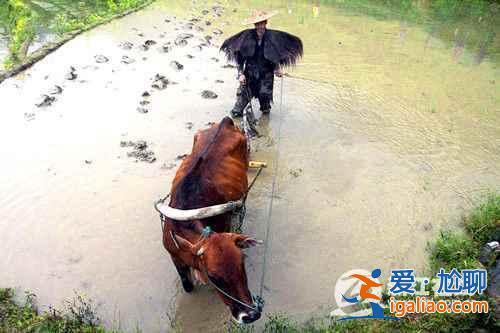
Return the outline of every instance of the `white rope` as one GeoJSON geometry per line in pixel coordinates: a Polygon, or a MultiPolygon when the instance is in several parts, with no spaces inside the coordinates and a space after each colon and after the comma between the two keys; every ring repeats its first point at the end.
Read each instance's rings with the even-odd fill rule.
{"type": "Polygon", "coordinates": [[[262,298],[266,269],[267,257],[269,245],[269,238],[271,222],[273,203],[275,192],[279,161],[280,144],[281,134],[281,129],[283,117],[282,111],[283,99],[283,88],[284,84],[283,76],[281,76],[281,84],[280,107],[279,114],[280,118],[278,126],[277,137],[277,146],[276,151],[274,172],[271,193],[271,197],[268,212],[266,234],[264,242],[264,257],[262,267],[262,272],[260,286],[259,296],[262,298]]]}

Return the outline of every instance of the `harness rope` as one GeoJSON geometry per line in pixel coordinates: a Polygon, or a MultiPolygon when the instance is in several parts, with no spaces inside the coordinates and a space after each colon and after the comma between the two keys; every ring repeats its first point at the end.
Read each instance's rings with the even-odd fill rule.
{"type": "MultiPolygon", "coordinates": [[[[259,294],[259,296],[251,295],[252,297],[253,306],[249,305],[234,297],[229,294],[218,286],[210,277],[205,266],[202,261],[201,265],[204,274],[205,274],[209,283],[217,290],[226,297],[239,304],[253,311],[261,313],[265,302],[259,294]]],[[[240,212],[238,212],[241,226],[244,220],[246,210],[245,208],[245,204],[248,194],[250,190],[253,186],[256,180],[264,167],[260,167],[256,174],[252,180],[245,193],[242,198],[243,205],[239,208],[240,212]]],[[[162,231],[162,235],[164,235],[165,225],[167,222],[166,216],[156,207],[159,202],[164,203],[170,195],[169,193],[167,196],[157,201],[154,206],[160,216],[160,223],[162,231]]],[[[208,237],[213,231],[207,225],[203,230],[201,234],[200,240],[198,242],[208,237]]],[[[172,231],[171,233],[171,237],[178,248],[179,248],[172,231]]]]}
{"type": "Polygon", "coordinates": [[[273,204],[274,196],[276,185],[277,176],[279,161],[280,143],[281,137],[281,129],[283,117],[282,116],[283,94],[283,89],[284,83],[283,76],[281,76],[280,106],[279,111],[280,118],[278,126],[276,152],[273,180],[272,184],[271,195],[268,212],[267,225],[266,230],[266,234],[264,242],[264,257],[262,267],[262,272],[260,284],[259,296],[262,300],[263,291],[266,269],[267,257],[269,246],[268,246],[272,213],[273,204]]]}

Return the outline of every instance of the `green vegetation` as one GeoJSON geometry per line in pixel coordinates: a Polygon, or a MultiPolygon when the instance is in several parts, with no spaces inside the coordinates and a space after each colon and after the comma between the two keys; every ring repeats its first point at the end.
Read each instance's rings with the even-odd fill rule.
{"type": "Polygon", "coordinates": [[[437,271],[440,267],[454,267],[460,270],[463,269],[475,267],[480,267],[477,257],[479,253],[479,250],[468,235],[461,231],[454,232],[450,231],[442,231],[433,249],[433,253],[430,260],[431,262],[431,267],[433,272],[437,271]]]}
{"type": "MultiPolygon", "coordinates": [[[[463,331],[470,332],[482,329],[486,331],[499,331],[500,325],[495,319],[493,315],[495,304],[486,295],[472,297],[478,300],[488,300],[490,305],[490,312],[486,314],[441,314],[407,315],[403,320],[397,321],[371,320],[359,320],[340,322],[330,319],[313,319],[303,324],[297,322],[283,314],[271,315],[267,320],[264,327],[264,333],[296,333],[300,332],[317,333],[352,332],[454,332],[463,331]]],[[[449,270],[453,268],[462,269],[484,267],[477,259],[482,248],[487,241],[500,240],[500,193],[494,193],[488,195],[484,203],[475,208],[464,222],[465,232],[461,230],[441,232],[435,244],[431,247],[430,252],[431,272],[434,276],[441,267],[449,270]]],[[[252,332],[256,331],[252,326],[246,327],[230,326],[228,331],[237,333],[252,332]]],[[[493,259],[486,268],[493,264],[493,259]]],[[[386,294],[384,300],[388,298],[386,294]]]]}
{"type": "MultiPolygon", "coordinates": [[[[115,15],[140,6],[151,1],[143,0],[95,0],[91,1],[84,1],[82,5],[80,1],[80,6],[71,10],[59,11],[55,16],[52,23],[52,28],[57,34],[61,35],[67,32],[83,29],[105,21],[115,15]]],[[[68,3],[68,1],[58,1],[61,2],[68,3]]]]}
{"type": "Polygon", "coordinates": [[[9,54],[4,61],[5,68],[10,69],[13,65],[21,63],[26,59],[28,48],[37,35],[57,34],[61,38],[65,33],[83,30],[107,21],[117,15],[139,7],[152,2],[152,0],[83,0],[79,1],[61,0],[40,0],[36,1],[26,0],[1,0],[0,5],[0,30],[8,39],[8,48],[9,54]]]}
{"type": "Polygon", "coordinates": [[[350,13],[365,15],[384,20],[398,20],[406,23],[422,25],[433,35],[447,42],[450,46],[465,45],[469,51],[481,58],[487,54],[493,61],[500,62],[500,21],[500,0],[422,0],[418,1],[414,0],[323,0],[321,4],[330,5],[350,13]]]}
{"type": "Polygon", "coordinates": [[[368,15],[374,15],[383,18],[391,18],[395,15],[409,20],[428,17],[432,17],[439,20],[454,21],[473,18],[477,18],[481,16],[485,19],[493,18],[500,4],[500,0],[463,0],[459,1],[453,0],[423,0],[419,1],[411,0],[322,0],[319,4],[329,4],[354,10],[362,11],[368,15]]]}
{"type": "MultiPolygon", "coordinates": [[[[404,320],[396,321],[368,320],[360,320],[340,322],[332,320],[326,320],[314,319],[302,324],[299,323],[282,314],[270,315],[265,324],[263,332],[266,333],[326,333],[349,332],[371,332],[375,333],[382,332],[441,332],[472,331],[477,328],[481,327],[481,323],[477,321],[477,316],[471,315],[452,315],[444,314],[428,315],[416,317],[408,317],[404,320]]],[[[251,326],[240,327],[232,326],[228,331],[232,333],[244,333],[257,332],[257,330],[251,326]]]]}
{"type": "Polygon", "coordinates": [[[57,310],[53,308],[46,312],[40,313],[36,306],[36,298],[34,294],[26,292],[23,302],[16,302],[14,299],[14,293],[12,289],[0,289],[0,332],[8,332],[67,333],[118,333],[118,331],[110,331],[98,326],[99,318],[97,318],[92,307],[92,302],[79,295],[73,299],[66,302],[64,311],[57,310]]]}
{"type": "Polygon", "coordinates": [[[29,45],[35,36],[35,24],[36,16],[22,0],[9,0],[4,3],[0,9],[1,14],[0,18],[3,30],[7,32],[9,38],[8,49],[9,47],[10,56],[6,59],[5,64],[6,67],[10,67],[14,63],[21,62],[26,56],[29,45]]]}
{"type": "Polygon", "coordinates": [[[466,224],[466,229],[477,246],[479,246],[492,239],[499,240],[500,238],[500,195],[490,194],[485,202],[472,212],[472,213],[466,224]]]}

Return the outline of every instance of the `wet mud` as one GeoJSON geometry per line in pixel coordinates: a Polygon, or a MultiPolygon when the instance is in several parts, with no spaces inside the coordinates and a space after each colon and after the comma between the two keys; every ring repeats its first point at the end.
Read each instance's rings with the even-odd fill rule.
{"type": "MultiPolygon", "coordinates": [[[[107,326],[132,331],[138,326],[147,332],[169,330],[172,325],[186,332],[219,332],[231,317],[212,289],[199,285],[191,295],[181,291],[177,273],[162,245],[159,219],[152,203],[168,193],[175,171],[191,148],[194,133],[225,117],[234,104],[237,85],[235,65],[227,64],[217,48],[223,39],[239,29],[249,3],[231,3],[226,7],[197,3],[187,6],[160,1],[151,7],[78,36],[25,72],[0,84],[0,141],[14,143],[1,146],[0,153],[4,157],[0,179],[0,251],[0,284],[35,291],[42,306],[59,305],[77,289],[95,300],[99,315],[107,326]]],[[[266,313],[287,312],[300,319],[329,313],[335,308],[334,283],[343,272],[356,268],[382,268],[383,276],[392,268],[410,267],[426,274],[426,244],[444,227],[455,227],[481,194],[500,185],[500,134],[498,66],[485,55],[478,66],[463,60],[474,58],[462,44],[453,48],[416,26],[346,14],[323,6],[320,16],[302,24],[296,20],[307,6],[288,8],[281,2],[275,3],[283,11],[269,26],[299,34],[305,41],[306,58],[287,77],[275,79],[274,102],[270,116],[256,113],[259,136],[252,143],[252,159],[268,163],[249,195],[243,232],[263,240],[269,235],[266,247],[252,248],[245,254],[250,289],[257,294],[262,287],[266,313]],[[313,30],[328,23],[334,31],[335,44],[308,38],[313,30]],[[268,221],[271,200],[273,213],[268,221]]],[[[256,174],[249,170],[249,180],[256,174]]]]}

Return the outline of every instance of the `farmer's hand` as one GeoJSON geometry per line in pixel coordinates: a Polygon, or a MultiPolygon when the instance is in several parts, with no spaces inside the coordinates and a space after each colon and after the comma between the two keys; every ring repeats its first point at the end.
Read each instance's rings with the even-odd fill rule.
{"type": "Polygon", "coordinates": [[[244,74],[240,74],[238,78],[238,79],[241,84],[245,84],[246,82],[246,78],[244,74]]]}

